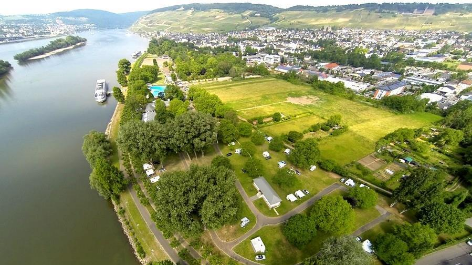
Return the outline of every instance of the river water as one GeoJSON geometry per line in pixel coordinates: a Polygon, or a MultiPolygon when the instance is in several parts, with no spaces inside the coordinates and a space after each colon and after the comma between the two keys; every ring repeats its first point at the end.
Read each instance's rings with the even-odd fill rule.
{"type": "Polygon", "coordinates": [[[109,97],[106,104],[100,105],[94,101],[94,87],[97,79],[105,78],[111,87],[117,85],[115,72],[119,58],[129,58],[133,51],[145,49],[148,41],[121,29],[81,33],[77,34],[88,39],[87,45],[41,60],[18,66],[13,57],[16,53],[47,44],[50,40],[41,40],[19,43],[0,45],[0,59],[7,60],[15,67],[0,83],[0,265],[31,264],[40,265],[65,264],[96,265],[113,264],[138,264],[110,203],[99,197],[95,191],[90,189],[88,179],[91,170],[81,152],[82,138],[89,130],[104,131],[117,103],[113,97],[109,97]]]}

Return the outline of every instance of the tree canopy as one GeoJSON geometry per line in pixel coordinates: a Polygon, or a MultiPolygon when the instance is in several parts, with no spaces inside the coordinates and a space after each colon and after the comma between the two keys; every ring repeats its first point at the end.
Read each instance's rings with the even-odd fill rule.
{"type": "Polygon", "coordinates": [[[90,186],[98,192],[100,196],[108,200],[109,198],[118,199],[120,192],[126,188],[127,182],[122,172],[120,171],[108,161],[104,159],[98,159],[96,162],[91,174],[89,178],[90,186]]]}
{"type": "Polygon", "coordinates": [[[436,231],[436,233],[448,233],[452,234],[460,232],[464,228],[465,216],[463,212],[456,207],[452,205],[441,202],[432,202],[421,209],[419,213],[419,219],[422,224],[428,225],[436,231]]]}
{"type": "Polygon", "coordinates": [[[178,171],[164,174],[156,185],[160,192],[155,193],[154,201],[156,206],[155,218],[158,225],[164,227],[167,231],[181,232],[185,235],[196,235],[202,232],[204,226],[211,229],[217,228],[234,219],[239,208],[238,193],[234,184],[236,179],[235,175],[233,171],[223,167],[217,167],[210,166],[200,167],[192,165],[189,171],[178,171]]]}
{"type": "Polygon", "coordinates": [[[314,256],[305,261],[302,265],[367,265],[372,264],[372,257],[367,253],[363,250],[361,244],[357,242],[355,238],[351,236],[342,236],[340,237],[331,237],[325,240],[322,245],[320,251],[314,256]]]}
{"type": "Polygon", "coordinates": [[[244,168],[249,176],[253,178],[256,178],[263,175],[264,171],[263,165],[261,161],[259,159],[252,157],[245,162],[244,167],[244,168]]]}
{"type": "Polygon", "coordinates": [[[374,242],[374,249],[377,256],[388,265],[413,265],[415,260],[414,255],[408,252],[408,245],[402,240],[392,234],[387,233],[379,236],[374,242]]]}
{"type": "Polygon", "coordinates": [[[305,215],[299,214],[293,216],[284,224],[282,228],[282,232],[289,242],[296,247],[300,249],[307,245],[316,235],[316,227],[314,221],[305,215]]]}
{"type": "Polygon", "coordinates": [[[211,166],[215,167],[216,168],[221,166],[226,168],[232,170],[233,168],[229,159],[230,158],[225,157],[220,155],[213,158],[211,162],[211,166]]]}
{"type": "Polygon", "coordinates": [[[82,150],[85,157],[92,169],[94,167],[96,162],[101,159],[107,159],[110,155],[112,151],[111,145],[105,134],[100,132],[95,131],[91,131],[86,135],[84,137],[84,141],[82,146],[82,150]]]}
{"type": "Polygon", "coordinates": [[[348,195],[349,197],[354,199],[355,201],[356,206],[360,208],[365,209],[373,207],[377,204],[377,193],[373,190],[366,187],[361,187],[357,186],[352,188],[351,188],[348,195]]]}
{"type": "Polygon", "coordinates": [[[311,138],[298,142],[295,144],[295,148],[291,153],[289,157],[289,161],[295,165],[301,168],[305,168],[306,169],[315,164],[320,158],[320,152],[318,148],[316,140],[311,138]]]}
{"type": "Polygon", "coordinates": [[[285,168],[281,168],[283,169],[279,169],[273,179],[274,184],[275,184],[281,187],[291,188],[292,187],[298,182],[298,180],[294,173],[285,168]]]}
{"type": "Polygon", "coordinates": [[[277,152],[281,151],[284,147],[284,143],[281,137],[275,136],[277,137],[273,137],[272,141],[269,144],[269,150],[275,151],[277,152]]]}
{"type": "Polygon", "coordinates": [[[340,196],[326,196],[321,199],[315,203],[313,208],[310,213],[310,217],[314,220],[318,228],[323,231],[329,233],[336,235],[340,235],[350,233],[354,226],[354,212],[349,203],[340,196]]]}

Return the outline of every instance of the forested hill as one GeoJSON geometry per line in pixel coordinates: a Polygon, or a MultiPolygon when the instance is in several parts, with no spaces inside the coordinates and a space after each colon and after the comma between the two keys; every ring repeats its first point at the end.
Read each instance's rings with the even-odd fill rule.
{"type": "Polygon", "coordinates": [[[284,9],[268,5],[264,5],[244,3],[230,3],[228,4],[199,4],[179,5],[157,9],[142,17],[132,26],[132,30],[139,32],[161,31],[202,33],[209,32],[224,32],[236,30],[251,29],[266,26],[272,26],[280,28],[318,28],[324,26],[330,26],[360,28],[395,29],[447,30],[468,31],[472,30],[472,4],[444,4],[410,3],[358,4],[335,6],[296,6],[284,9]]]}
{"type": "Polygon", "coordinates": [[[68,24],[85,23],[83,22],[94,24],[99,28],[126,28],[130,26],[142,16],[149,12],[143,11],[124,13],[119,14],[101,10],[87,9],[80,9],[78,10],[69,11],[63,12],[59,12],[51,14],[50,16],[59,17],[63,20],[68,24]]]}

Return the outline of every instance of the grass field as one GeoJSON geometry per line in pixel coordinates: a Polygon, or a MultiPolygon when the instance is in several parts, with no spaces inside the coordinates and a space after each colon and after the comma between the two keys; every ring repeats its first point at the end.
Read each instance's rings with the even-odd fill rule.
{"type": "Polygon", "coordinates": [[[268,18],[262,17],[252,17],[248,16],[251,11],[247,11],[243,13],[231,13],[216,9],[204,11],[177,10],[154,13],[141,17],[130,29],[140,32],[153,31],[190,32],[200,33],[211,32],[224,32],[244,29],[248,27],[253,27],[266,25],[281,28],[318,28],[322,26],[333,26],[357,28],[392,29],[421,30],[437,30],[441,29],[446,30],[469,31],[472,26],[472,13],[449,13],[431,16],[425,16],[401,14],[371,12],[363,9],[349,10],[340,12],[332,11],[327,12],[305,11],[283,11],[275,15],[275,20],[271,23],[268,18]]]}
{"type": "Polygon", "coordinates": [[[324,93],[307,85],[295,85],[282,80],[267,78],[239,81],[232,81],[200,85],[211,93],[218,95],[223,102],[236,110],[242,118],[251,119],[260,116],[268,116],[278,111],[292,119],[270,125],[263,125],[261,130],[270,135],[279,135],[294,130],[301,132],[312,125],[328,119],[331,115],[338,114],[342,115],[342,123],[349,126],[349,131],[342,135],[334,137],[324,137],[319,144],[323,157],[335,160],[342,164],[357,160],[374,151],[376,141],[387,134],[399,128],[418,128],[426,126],[441,119],[440,117],[429,113],[401,114],[396,114],[389,111],[373,107],[369,105],[324,93]],[[314,100],[309,104],[304,105],[288,102],[288,98],[299,98],[303,96],[309,96],[314,100]]]}
{"type": "Polygon", "coordinates": [[[251,229],[256,225],[256,221],[255,217],[241,197],[240,200],[240,209],[236,217],[234,222],[226,225],[216,231],[219,238],[224,241],[231,241],[236,239],[251,229]],[[240,227],[241,221],[240,221],[243,217],[247,217],[250,221],[246,227],[242,228],[240,227]]]}

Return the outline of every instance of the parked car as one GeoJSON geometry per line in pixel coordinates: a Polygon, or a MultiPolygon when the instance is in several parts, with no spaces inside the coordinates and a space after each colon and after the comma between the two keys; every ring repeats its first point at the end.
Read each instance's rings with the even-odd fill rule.
{"type": "Polygon", "coordinates": [[[472,239],[468,238],[469,239],[465,242],[470,246],[472,246],[472,239]]]}
{"type": "Polygon", "coordinates": [[[265,255],[256,255],[255,260],[258,261],[265,260],[266,259],[265,255]]]}
{"type": "Polygon", "coordinates": [[[340,181],[342,183],[346,182],[345,181],[345,178],[341,178],[340,181]]]}
{"type": "Polygon", "coordinates": [[[316,170],[317,167],[314,165],[313,165],[310,167],[310,171],[312,171],[316,170]]]}
{"type": "Polygon", "coordinates": [[[295,170],[295,172],[297,175],[301,175],[301,172],[299,170],[295,170]]]}
{"type": "Polygon", "coordinates": [[[241,219],[241,228],[243,228],[251,221],[246,217],[245,217],[241,219]]]}
{"type": "Polygon", "coordinates": [[[304,189],[305,190],[301,190],[307,195],[309,195],[310,194],[308,190],[304,189]]]}
{"type": "Polygon", "coordinates": [[[225,155],[228,157],[232,156],[232,153],[230,152],[225,155]]]}
{"type": "Polygon", "coordinates": [[[356,239],[359,243],[360,242],[362,241],[362,238],[359,236],[357,236],[356,239]]]}

